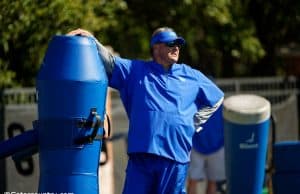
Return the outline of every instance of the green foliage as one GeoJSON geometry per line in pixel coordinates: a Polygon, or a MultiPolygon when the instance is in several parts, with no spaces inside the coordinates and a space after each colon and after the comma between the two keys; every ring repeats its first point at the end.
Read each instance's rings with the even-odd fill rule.
{"type": "Polygon", "coordinates": [[[190,65],[214,76],[219,77],[246,76],[257,75],[257,69],[265,75],[274,75],[276,63],[275,49],[287,42],[300,42],[300,37],[298,32],[300,21],[299,16],[300,1],[286,0],[288,1],[276,0],[272,1],[248,0],[155,0],[148,1],[134,0],[40,0],[33,1],[29,0],[17,1],[1,0],[0,5],[0,87],[8,87],[16,85],[29,86],[34,85],[36,75],[48,44],[52,36],[56,34],[63,34],[79,27],[89,30],[105,45],[109,44],[123,57],[149,59],[149,42],[152,33],[157,27],[166,26],[172,27],[176,32],[187,40],[187,44],[182,50],[180,60],[190,65]]]}
{"type": "Polygon", "coordinates": [[[1,73],[0,86],[7,87],[19,83],[24,86],[30,86],[34,85],[36,75],[43,58],[48,43],[53,35],[58,34],[64,34],[71,30],[79,27],[87,29],[91,31],[98,31],[119,24],[115,12],[122,10],[126,4],[120,0],[105,1],[93,0],[36,0],[38,1],[27,0],[17,1],[3,0],[0,3],[0,66],[1,73]],[[13,81],[14,77],[17,80],[13,81]]]}
{"type": "Polygon", "coordinates": [[[254,63],[253,74],[257,74],[258,70],[259,70],[265,74],[273,74],[280,71],[282,72],[286,71],[283,69],[278,69],[285,66],[282,64],[282,60],[278,60],[278,58],[276,50],[287,45],[291,43],[300,45],[300,36],[299,32],[300,24],[300,1],[294,0],[274,0],[270,1],[252,0],[244,0],[247,8],[246,12],[253,22],[255,26],[257,38],[258,38],[266,51],[266,56],[255,64],[254,63]]]}
{"type": "MultiPolygon", "coordinates": [[[[137,25],[140,28],[146,28],[149,32],[144,38],[143,43],[149,41],[150,34],[157,26],[169,26],[173,28],[187,40],[187,45],[183,50],[181,60],[205,72],[219,77],[224,76],[233,75],[234,71],[233,66],[235,64],[248,66],[258,61],[265,55],[265,51],[256,35],[254,23],[247,16],[245,11],[246,9],[240,1],[228,0],[183,0],[151,1],[127,0],[129,10],[131,10],[130,21],[130,25],[127,21],[123,21],[122,24],[127,23],[127,29],[137,25]]],[[[146,53],[145,47],[142,48],[137,46],[135,51],[125,45],[124,53],[129,55],[133,53],[137,55],[142,51],[146,53]]],[[[237,73],[242,75],[249,73],[250,69],[240,67],[237,73]]]]}
{"type": "Polygon", "coordinates": [[[0,91],[2,88],[9,87],[16,85],[14,82],[15,74],[16,73],[12,71],[7,69],[8,64],[6,63],[8,62],[4,62],[0,57],[0,91]]]}

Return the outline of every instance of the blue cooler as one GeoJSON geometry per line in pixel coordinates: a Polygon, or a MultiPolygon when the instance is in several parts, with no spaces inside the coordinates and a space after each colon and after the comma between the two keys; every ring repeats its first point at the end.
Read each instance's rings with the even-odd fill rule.
{"type": "Polygon", "coordinates": [[[272,178],[273,180],[273,188],[274,194],[279,194],[300,193],[300,142],[296,141],[286,141],[280,142],[275,144],[273,150],[273,160],[274,164],[275,172],[272,178]]]}
{"type": "Polygon", "coordinates": [[[224,124],[225,152],[225,164],[227,183],[227,194],[262,194],[263,189],[267,151],[269,124],[271,109],[270,102],[264,98],[259,96],[247,94],[240,95],[236,95],[229,97],[224,100],[224,106],[223,110],[224,124]]]}

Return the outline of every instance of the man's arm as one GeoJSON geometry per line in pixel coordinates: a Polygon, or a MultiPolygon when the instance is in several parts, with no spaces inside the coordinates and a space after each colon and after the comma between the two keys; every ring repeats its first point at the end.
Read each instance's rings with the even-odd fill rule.
{"type": "Polygon", "coordinates": [[[98,53],[101,59],[104,64],[105,69],[108,76],[109,77],[111,77],[114,66],[114,55],[94,37],[92,38],[95,40],[97,47],[98,53]]]}
{"type": "Polygon", "coordinates": [[[222,97],[214,106],[210,107],[207,106],[203,107],[196,112],[194,116],[194,125],[197,133],[198,132],[202,130],[202,126],[212,115],[217,109],[221,106],[224,99],[224,97],[222,97]]]}

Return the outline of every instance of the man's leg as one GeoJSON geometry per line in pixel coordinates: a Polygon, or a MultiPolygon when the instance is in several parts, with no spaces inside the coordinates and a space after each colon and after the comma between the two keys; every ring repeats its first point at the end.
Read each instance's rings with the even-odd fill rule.
{"type": "Polygon", "coordinates": [[[214,181],[208,180],[207,183],[206,194],[216,194],[217,189],[216,185],[216,181],[214,181]]]}
{"type": "Polygon", "coordinates": [[[188,194],[197,194],[197,186],[198,182],[203,180],[206,179],[206,174],[204,165],[205,163],[205,156],[192,149],[191,154],[191,159],[189,168],[188,173],[188,179],[187,188],[188,194]]]}
{"type": "Polygon", "coordinates": [[[187,173],[188,167],[188,163],[184,164],[174,161],[167,159],[163,158],[159,160],[158,160],[156,164],[158,168],[156,168],[157,170],[158,179],[157,194],[186,194],[186,189],[185,191],[187,173]]]}
{"type": "Polygon", "coordinates": [[[126,176],[123,190],[123,194],[151,194],[155,193],[155,188],[154,179],[152,174],[153,170],[154,169],[148,168],[152,166],[147,164],[150,162],[146,156],[136,154],[131,156],[130,155],[126,170],[126,176]]]}
{"type": "Polygon", "coordinates": [[[194,180],[190,178],[188,178],[187,187],[187,194],[197,194],[197,185],[198,181],[196,180],[194,180]]]}
{"type": "Polygon", "coordinates": [[[206,194],[216,194],[217,188],[217,181],[224,180],[225,180],[225,164],[224,151],[224,147],[223,147],[216,152],[209,155],[207,159],[207,180],[208,178],[207,185],[206,194]]]}

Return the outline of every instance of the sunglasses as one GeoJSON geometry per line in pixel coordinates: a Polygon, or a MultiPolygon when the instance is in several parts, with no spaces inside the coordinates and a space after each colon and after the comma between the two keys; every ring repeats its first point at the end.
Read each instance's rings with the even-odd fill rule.
{"type": "Polygon", "coordinates": [[[168,47],[173,47],[178,46],[180,49],[182,45],[180,44],[176,41],[169,41],[171,42],[163,43],[168,47]]]}

